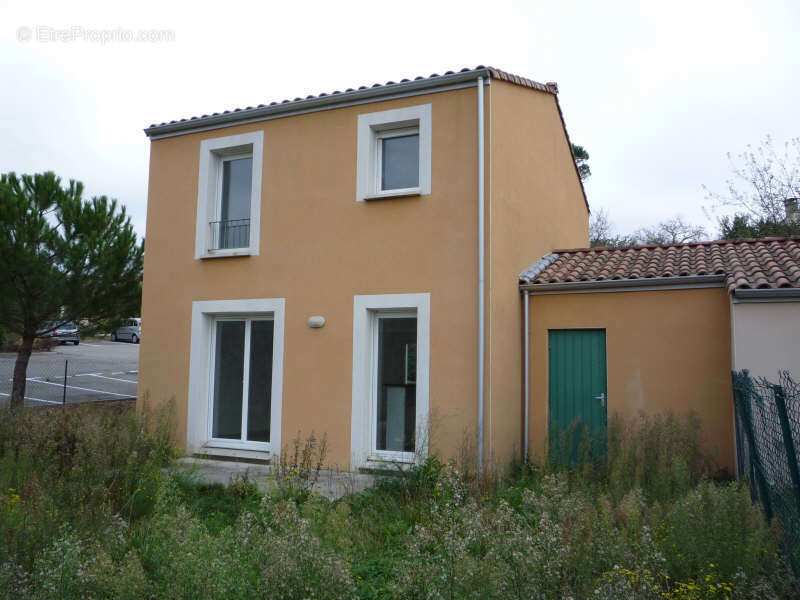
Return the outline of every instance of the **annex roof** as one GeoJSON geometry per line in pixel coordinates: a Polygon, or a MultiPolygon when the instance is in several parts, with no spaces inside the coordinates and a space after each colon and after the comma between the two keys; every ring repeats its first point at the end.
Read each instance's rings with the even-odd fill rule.
{"type": "Polygon", "coordinates": [[[670,278],[692,280],[706,276],[719,276],[730,293],[739,290],[772,290],[800,288],[800,238],[766,238],[735,241],[716,241],[657,246],[637,246],[621,248],[592,248],[557,250],[536,262],[520,276],[520,284],[534,291],[537,286],[559,287],[553,284],[577,284],[581,282],[619,282],[647,284],[649,280],[670,278]]]}

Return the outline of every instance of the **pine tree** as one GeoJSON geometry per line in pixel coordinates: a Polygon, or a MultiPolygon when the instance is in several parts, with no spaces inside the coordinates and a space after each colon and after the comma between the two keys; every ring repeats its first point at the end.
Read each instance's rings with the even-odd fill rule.
{"type": "Polygon", "coordinates": [[[84,320],[94,323],[117,319],[137,313],[140,305],[143,256],[143,242],[139,244],[126,210],[104,196],[83,200],[83,184],[72,180],[62,188],[61,180],[52,172],[18,177],[14,172],[0,176],[0,328],[20,336],[21,343],[14,369],[11,402],[12,410],[21,407],[24,403],[27,368],[35,338],[49,325],[84,320]]]}

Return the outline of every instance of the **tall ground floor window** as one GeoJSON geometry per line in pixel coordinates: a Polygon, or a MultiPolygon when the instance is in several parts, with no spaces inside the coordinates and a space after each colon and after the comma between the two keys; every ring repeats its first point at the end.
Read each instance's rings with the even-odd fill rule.
{"type": "Polygon", "coordinates": [[[415,313],[376,313],[374,365],[375,387],[375,421],[376,431],[375,450],[413,453],[415,449],[416,423],[416,368],[417,318],[415,313]]]}
{"type": "Polygon", "coordinates": [[[246,299],[248,300],[199,301],[192,304],[192,327],[187,425],[187,445],[190,452],[216,453],[237,452],[249,457],[248,452],[279,452],[282,401],[283,346],[285,303],[284,299],[246,299]]]}
{"type": "Polygon", "coordinates": [[[353,407],[351,427],[351,455],[353,468],[388,462],[412,463],[427,454],[428,416],[430,315],[429,294],[388,294],[383,295],[355,296],[354,305],[353,374],[353,407]]]}

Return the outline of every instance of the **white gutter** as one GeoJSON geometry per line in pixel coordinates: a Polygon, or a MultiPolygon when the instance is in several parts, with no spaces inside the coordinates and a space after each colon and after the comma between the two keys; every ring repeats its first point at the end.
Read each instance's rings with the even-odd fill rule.
{"type": "Polygon", "coordinates": [[[661,277],[612,280],[598,280],[552,283],[537,284],[533,283],[520,283],[520,290],[529,292],[533,295],[548,293],[562,293],[578,290],[598,291],[606,289],[613,290],[635,291],[639,289],[676,289],[706,287],[725,287],[725,274],[713,275],[661,277]]]}
{"type": "Polygon", "coordinates": [[[733,303],[764,302],[796,302],[800,301],[800,288],[772,288],[768,289],[736,289],[733,293],[733,303]]]}
{"type": "Polygon", "coordinates": [[[477,401],[478,405],[477,424],[477,466],[479,474],[483,470],[484,448],[484,382],[485,360],[485,232],[484,163],[484,77],[480,75],[477,79],[478,174],[478,354],[477,401]]]}
{"type": "Polygon", "coordinates": [[[524,303],[524,444],[524,460],[527,464],[529,458],[530,420],[530,336],[529,291],[525,290],[523,295],[524,303]]]}

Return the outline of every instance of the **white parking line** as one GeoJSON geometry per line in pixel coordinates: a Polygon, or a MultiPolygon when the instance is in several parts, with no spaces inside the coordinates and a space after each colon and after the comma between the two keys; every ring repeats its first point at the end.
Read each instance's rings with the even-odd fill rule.
{"type": "Polygon", "coordinates": [[[32,382],[63,387],[102,394],[122,397],[129,398],[132,396],[129,394],[122,394],[100,390],[93,389],[61,384],[57,383],[53,383],[39,380],[35,379],[27,379],[32,382]]]}
{"type": "Polygon", "coordinates": [[[95,344],[85,343],[85,341],[82,345],[93,347],[101,347],[101,345],[99,344],[95,344]]]}
{"type": "Polygon", "coordinates": [[[137,374],[138,376],[138,370],[130,370],[132,371],[127,371],[128,374],[137,374]]]}
{"type": "MultiPolygon", "coordinates": [[[[55,401],[36,398],[25,396],[25,400],[27,400],[59,405],[63,403],[55,401]]],[[[10,397],[10,394],[0,392],[0,396],[5,396],[10,397]]]]}
{"type": "Polygon", "coordinates": [[[136,384],[139,382],[135,381],[129,380],[101,375],[97,374],[90,374],[90,376],[106,379],[117,381],[131,383],[136,384]]]}

